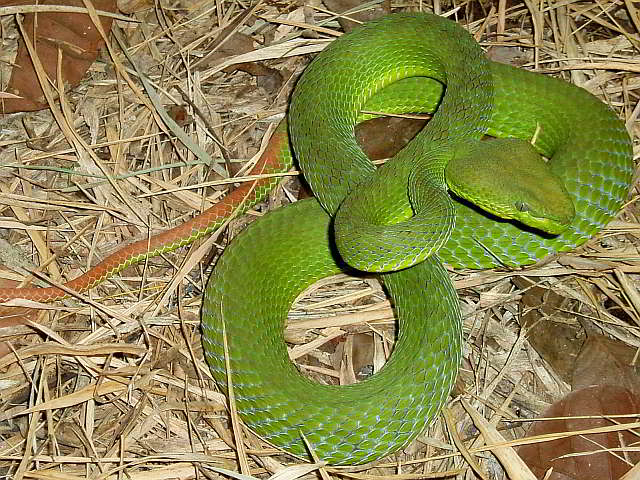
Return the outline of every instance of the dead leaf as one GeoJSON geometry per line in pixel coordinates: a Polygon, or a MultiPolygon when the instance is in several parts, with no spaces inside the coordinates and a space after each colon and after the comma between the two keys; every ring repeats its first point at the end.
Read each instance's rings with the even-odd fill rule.
{"type": "Polygon", "coordinates": [[[353,366],[353,369],[358,379],[365,379],[373,373],[374,342],[372,334],[358,333],[353,335],[352,351],[351,354],[353,366]]]}
{"type": "Polygon", "coordinates": [[[521,301],[521,326],[527,329],[527,339],[537,352],[553,369],[563,381],[570,383],[578,354],[585,340],[585,332],[579,323],[572,321],[559,309],[567,299],[551,289],[540,285],[535,285],[535,281],[526,277],[515,277],[513,281],[519,288],[526,289],[521,301]],[[553,321],[554,317],[561,321],[553,321]]]}
{"type": "Polygon", "coordinates": [[[336,370],[341,372],[341,378],[340,385],[347,385],[355,383],[368,377],[373,373],[373,360],[374,348],[373,335],[366,333],[354,333],[354,334],[346,336],[345,341],[337,344],[335,350],[331,355],[332,365],[336,370]],[[347,375],[346,379],[343,375],[347,375]]]}
{"type": "Polygon", "coordinates": [[[617,385],[630,390],[640,397],[640,364],[633,362],[637,354],[636,349],[622,343],[597,334],[590,334],[578,356],[573,374],[572,386],[573,390],[601,384],[617,385]]]}
{"type": "MultiPolygon", "coordinates": [[[[90,384],[69,394],[53,399],[49,401],[40,403],[32,407],[19,411],[14,411],[4,417],[11,418],[45,410],[53,410],[78,405],[94,398],[112,393],[120,393],[127,390],[131,387],[124,383],[108,380],[90,384]]],[[[136,388],[146,387],[149,383],[146,378],[136,384],[136,388]]]]}
{"type": "Polygon", "coordinates": [[[355,131],[356,138],[359,144],[367,156],[372,160],[379,160],[393,157],[402,148],[424,127],[428,120],[424,119],[420,119],[399,117],[379,117],[361,123],[356,126],[355,131]]]}
{"type": "MultiPolygon", "coordinates": [[[[640,461],[640,452],[628,451],[600,452],[604,449],[614,449],[638,443],[638,436],[628,431],[620,431],[585,435],[575,435],[546,442],[524,445],[518,449],[519,455],[539,479],[558,480],[616,480],[631,468],[633,464],[640,461]],[[570,456],[582,452],[596,452],[600,453],[570,456]],[[546,471],[553,467],[553,472],[549,477],[545,477],[546,471]]],[[[629,423],[636,420],[632,417],[611,419],[605,419],[609,415],[639,414],[640,410],[640,398],[628,390],[617,386],[600,385],[586,388],[572,392],[548,408],[541,416],[547,418],[560,417],[593,416],[597,418],[583,418],[548,420],[534,423],[526,436],[534,436],[552,433],[569,432],[612,425],[616,423],[629,423]]]]}
{"type": "MultiPolygon", "coordinates": [[[[25,14],[23,22],[25,31],[36,48],[40,60],[51,82],[55,85],[58,51],[62,50],[62,75],[66,87],[72,88],[77,85],[96,58],[100,49],[104,44],[103,40],[89,16],[85,14],[62,12],[45,12],[36,14],[25,14]]],[[[5,98],[0,103],[0,113],[7,113],[38,110],[48,107],[24,41],[21,38],[7,91],[22,98],[5,98]]],[[[83,0],[43,0],[40,5],[62,5],[84,7],[83,0]]],[[[116,0],[93,0],[96,9],[112,12],[116,11],[116,0]]],[[[32,2],[21,0],[0,0],[0,7],[28,4],[32,2]]],[[[106,32],[110,31],[113,18],[101,17],[102,25],[106,32]]]]}
{"type": "MultiPolygon", "coordinates": [[[[259,62],[243,62],[224,69],[225,72],[230,73],[237,70],[243,71],[256,77],[257,86],[272,94],[277,93],[282,86],[284,79],[282,75],[278,70],[270,68],[259,62]]],[[[211,58],[216,60],[228,57],[250,52],[254,50],[252,38],[237,32],[231,36],[227,42],[219,48],[211,58]]]]}
{"type": "MultiPolygon", "coordinates": [[[[251,37],[241,33],[236,30],[251,17],[252,9],[246,10],[227,26],[222,29],[215,39],[207,48],[211,51],[201,62],[202,66],[206,66],[217,63],[226,58],[254,51],[254,43],[251,37]]],[[[256,77],[257,85],[273,95],[278,92],[284,82],[284,78],[279,71],[268,67],[262,63],[256,62],[237,63],[222,70],[227,73],[231,73],[238,70],[243,71],[256,77]]]]}
{"type": "Polygon", "coordinates": [[[187,109],[182,105],[171,105],[167,110],[168,115],[181,127],[193,122],[193,118],[189,115],[187,109]]]}

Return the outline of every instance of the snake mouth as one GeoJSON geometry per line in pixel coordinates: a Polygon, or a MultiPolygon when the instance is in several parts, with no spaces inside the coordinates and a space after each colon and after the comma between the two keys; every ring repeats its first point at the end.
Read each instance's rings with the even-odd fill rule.
{"type": "Polygon", "coordinates": [[[546,234],[551,237],[557,236],[561,234],[569,228],[570,223],[557,222],[548,218],[540,217],[527,216],[526,221],[518,218],[514,218],[518,225],[521,225],[546,234]]]}
{"type": "Polygon", "coordinates": [[[570,225],[570,220],[565,223],[558,223],[555,231],[551,231],[546,223],[543,227],[536,227],[533,221],[524,222],[515,217],[505,218],[479,206],[475,203],[462,197],[452,190],[448,190],[449,194],[453,201],[457,210],[471,210],[477,214],[481,215],[492,222],[501,223],[509,223],[521,230],[535,235],[541,238],[550,239],[562,234],[570,225]]]}
{"type": "Polygon", "coordinates": [[[556,217],[546,216],[538,216],[528,211],[521,211],[520,213],[514,215],[513,220],[517,221],[519,225],[521,224],[552,236],[556,236],[562,234],[570,225],[573,219],[574,215],[565,215],[556,217]]]}

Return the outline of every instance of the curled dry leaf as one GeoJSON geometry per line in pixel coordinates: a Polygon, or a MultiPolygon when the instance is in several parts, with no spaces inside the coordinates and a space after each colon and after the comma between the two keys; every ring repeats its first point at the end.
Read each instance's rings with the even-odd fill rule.
{"type": "Polygon", "coordinates": [[[349,376],[349,382],[345,381],[342,374],[340,380],[340,384],[345,385],[355,383],[366,378],[372,374],[373,367],[374,345],[373,335],[365,333],[356,333],[347,336],[345,341],[337,344],[335,350],[331,356],[331,361],[334,369],[342,373],[348,370],[349,376]]]}
{"type": "MultiPolygon", "coordinates": [[[[558,480],[617,480],[635,464],[640,461],[640,451],[622,451],[602,452],[603,449],[618,449],[632,445],[637,446],[640,439],[637,431],[633,433],[626,430],[612,432],[569,436],[551,441],[526,445],[519,448],[518,453],[532,471],[539,479],[558,480]],[[551,467],[553,471],[549,477],[544,476],[551,467]],[[569,456],[569,455],[595,451],[600,452],[569,456]]],[[[586,388],[572,392],[548,408],[542,416],[546,418],[561,417],[592,416],[596,418],[561,419],[535,422],[528,432],[528,437],[552,433],[570,432],[638,421],[633,417],[606,419],[607,416],[628,414],[637,416],[640,411],[640,398],[628,390],[617,386],[600,385],[586,388]]]]}
{"type": "MultiPolygon", "coordinates": [[[[89,16],[85,14],[62,12],[42,12],[35,14],[26,14],[23,21],[24,29],[30,40],[35,46],[39,58],[50,80],[55,84],[57,66],[58,50],[62,51],[61,73],[66,87],[72,88],[77,85],[97,57],[99,49],[104,45],[104,41],[89,16]]],[[[7,91],[21,98],[4,98],[0,104],[0,113],[8,113],[39,110],[48,107],[25,43],[21,38],[19,45],[7,91]]],[[[92,0],[96,10],[116,12],[116,0],[92,0]]],[[[84,7],[83,0],[42,0],[39,5],[60,5],[84,7]]],[[[22,5],[32,3],[27,1],[0,0],[0,6],[22,5]]],[[[101,17],[102,26],[106,33],[111,30],[112,18],[101,17]]]]}

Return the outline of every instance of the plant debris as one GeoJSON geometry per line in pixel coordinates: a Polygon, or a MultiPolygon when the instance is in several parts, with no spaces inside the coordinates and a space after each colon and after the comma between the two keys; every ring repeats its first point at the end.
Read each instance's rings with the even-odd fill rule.
{"type": "MultiPolygon", "coordinates": [[[[107,51],[97,57],[78,86],[60,96],[56,119],[49,110],[0,117],[0,236],[31,265],[24,271],[2,268],[1,279],[45,285],[33,272],[41,272],[56,282],[73,279],[119,247],[178,224],[217,201],[232,187],[223,173],[243,174],[257,155],[270,128],[283,117],[293,84],[313,56],[343,31],[335,15],[325,4],[267,1],[249,9],[239,0],[148,4],[124,0],[117,6],[127,19],[116,18],[107,51]],[[153,104],[127,56],[148,79],[159,100],[153,104]],[[158,108],[176,125],[167,129],[158,108]],[[260,64],[257,71],[228,67],[260,64]]],[[[247,431],[233,435],[225,397],[216,390],[203,357],[199,326],[203,289],[216,258],[232,236],[253,218],[294,198],[301,187],[296,173],[285,177],[268,202],[209,239],[129,268],[83,295],[86,301],[70,298],[0,324],[0,400],[0,474],[19,480],[26,478],[228,478],[239,472],[262,479],[276,473],[294,478],[318,474],[318,466],[279,452],[247,431]]],[[[637,182],[622,213],[596,238],[577,251],[519,271],[452,272],[464,313],[464,358],[455,393],[445,411],[415,443],[375,465],[352,469],[320,469],[322,476],[353,478],[507,478],[507,472],[522,471],[514,447],[527,442],[526,425],[570,391],[569,379],[543,350],[532,347],[536,327],[522,321],[533,310],[536,323],[556,324],[578,337],[600,334],[635,352],[628,367],[638,369],[640,340],[640,212],[637,182]]],[[[535,3],[471,1],[464,3],[410,1],[390,6],[434,11],[460,22],[500,59],[575,82],[609,104],[626,123],[633,138],[636,160],[640,143],[638,53],[640,42],[640,13],[632,2],[562,2],[541,8],[535,3]]],[[[349,382],[380,368],[393,347],[393,311],[376,282],[346,277],[315,285],[291,313],[287,332],[293,357],[312,359],[318,381],[349,382]],[[333,345],[352,336],[356,350],[333,345]]],[[[0,50],[0,91],[6,92],[19,37],[13,12],[0,7],[3,46],[0,50]]],[[[377,8],[381,1],[361,5],[362,9],[377,8]]]]}

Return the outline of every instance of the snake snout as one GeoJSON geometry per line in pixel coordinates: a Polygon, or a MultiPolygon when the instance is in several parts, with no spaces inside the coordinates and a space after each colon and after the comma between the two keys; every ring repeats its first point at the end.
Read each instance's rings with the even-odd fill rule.
{"type": "Polygon", "coordinates": [[[514,207],[517,212],[512,218],[528,226],[549,234],[558,235],[565,231],[570,225],[575,215],[575,209],[571,200],[563,185],[553,186],[559,190],[559,195],[549,196],[543,196],[535,199],[534,207],[531,203],[522,200],[518,200],[514,203],[514,207]]]}

